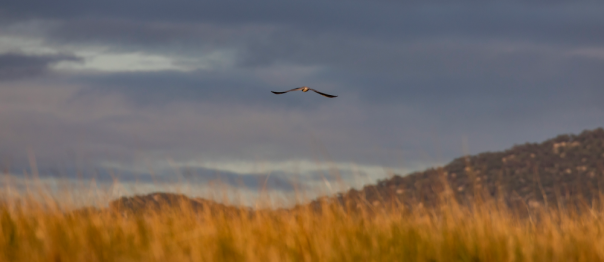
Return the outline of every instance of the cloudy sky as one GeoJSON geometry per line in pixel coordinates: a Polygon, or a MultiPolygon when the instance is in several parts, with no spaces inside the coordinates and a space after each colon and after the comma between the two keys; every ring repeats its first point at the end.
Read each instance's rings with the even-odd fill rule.
{"type": "Polygon", "coordinates": [[[293,189],[287,182],[295,178],[301,186],[328,185],[337,176],[355,187],[395,173],[402,174],[447,162],[463,154],[502,150],[520,143],[541,141],[562,133],[574,133],[604,125],[604,7],[603,1],[508,1],[504,3],[464,1],[323,1],[229,1],[55,1],[25,0],[0,3],[0,160],[2,168],[18,175],[28,171],[33,157],[41,173],[69,173],[74,170],[112,170],[126,180],[133,175],[153,174],[161,178],[187,177],[204,178],[220,175],[233,184],[255,189],[269,173],[271,187],[286,191],[293,189]],[[305,85],[339,97],[331,99],[312,93],[299,92],[276,96],[269,91],[281,91],[305,85]]]}

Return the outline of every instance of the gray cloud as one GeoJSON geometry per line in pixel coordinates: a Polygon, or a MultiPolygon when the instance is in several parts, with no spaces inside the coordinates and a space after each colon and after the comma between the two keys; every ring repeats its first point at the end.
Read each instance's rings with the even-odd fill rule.
{"type": "MultiPolygon", "coordinates": [[[[116,170],[90,167],[86,168],[75,169],[72,167],[62,167],[55,165],[55,167],[45,167],[37,171],[41,179],[52,178],[67,179],[73,181],[90,183],[91,178],[100,183],[109,184],[115,181],[123,183],[128,183],[132,182],[158,184],[158,186],[169,183],[186,183],[190,185],[202,185],[210,183],[222,183],[237,188],[248,189],[257,191],[262,189],[266,189],[284,191],[293,191],[294,188],[301,189],[307,189],[306,184],[297,183],[281,174],[258,174],[254,173],[244,174],[238,174],[221,170],[217,170],[195,167],[197,168],[183,168],[180,170],[162,170],[151,173],[130,172],[121,170],[116,170]]],[[[13,168],[4,170],[10,170],[14,174],[19,174],[24,169],[13,168]]],[[[26,170],[31,177],[33,171],[29,167],[26,170]]]]}
{"type": "Polygon", "coordinates": [[[81,58],[70,54],[37,55],[30,55],[19,53],[5,53],[0,55],[0,81],[7,80],[12,80],[33,77],[42,75],[48,72],[51,65],[62,61],[81,61],[81,58]]]}
{"type": "MultiPolygon", "coordinates": [[[[602,8],[596,3],[517,4],[487,4],[471,7],[466,2],[443,6],[412,3],[404,5],[362,2],[346,6],[310,2],[297,6],[275,6],[288,15],[262,10],[262,6],[276,3],[262,2],[257,5],[239,7],[250,11],[240,15],[238,9],[228,9],[229,4],[214,3],[197,8],[192,2],[167,8],[165,14],[155,14],[151,11],[131,11],[138,15],[128,17],[119,15],[104,16],[112,7],[108,5],[89,16],[72,15],[76,22],[64,22],[49,34],[54,41],[109,44],[114,48],[162,52],[166,54],[180,53],[185,58],[224,48],[236,48],[238,65],[248,69],[287,64],[325,67],[326,71],[308,78],[341,83],[348,90],[358,90],[363,96],[382,103],[391,99],[417,100],[416,95],[434,95],[449,99],[453,96],[480,95],[485,92],[498,98],[521,93],[551,93],[566,88],[571,84],[584,93],[597,92],[598,86],[581,84],[589,81],[596,84],[602,78],[586,68],[602,68],[602,61],[568,57],[564,54],[579,48],[602,45],[604,41],[598,31],[604,24],[604,20],[596,11],[602,8]],[[312,19],[297,17],[312,7],[322,11],[310,12],[312,19]],[[188,16],[184,8],[201,11],[197,16],[188,16]],[[222,10],[221,16],[213,15],[222,10]],[[157,17],[153,22],[148,17],[157,17]]],[[[146,74],[145,79],[168,79],[180,92],[167,93],[161,83],[123,74],[107,77],[105,81],[123,81],[122,85],[148,82],[158,88],[145,88],[146,96],[168,99],[173,96],[191,98],[207,97],[219,94],[218,90],[230,93],[225,86],[261,86],[266,84],[234,71],[225,70],[218,73],[210,72],[196,75],[180,74],[184,79],[179,80],[178,75],[165,72],[146,74]],[[249,82],[232,83],[232,79],[243,79],[249,82]],[[188,88],[194,83],[207,87],[188,88]]],[[[248,99],[261,97],[241,90],[238,94],[248,99]]],[[[125,93],[139,92],[137,88],[122,88],[125,93]]]]}
{"type": "Polygon", "coordinates": [[[203,44],[232,40],[241,40],[237,37],[255,29],[283,28],[272,37],[291,36],[285,32],[298,32],[311,39],[327,34],[335,34],[339,36],[353,36],[386,40],[413,41],[419,38],[436,36],[472,38],[476,40],[501,39],[563,44],[584,44],[596,45],[604,43],[604,36],[598,33],[604,22],[600,12],[604,7],[598,2],[538,4],[529,4],[516,2],[475,4],[470,2],[460,2],[452,4],[398,3],[378,3],[371,1],[353,1],[346,5],[321,1],[308,1],[297,3],[285,3],[277,1],[263,1],[251,3],[233,3],[229,1],[211,2],[184,1],[177,3],[159,3],[153,6],[146,2],[130,1],[117,3],[110,1],[83,6],[67,1],[62,5],[42,2],[34,4],[9,4],[4,9],[18,15],[22,20],[35,18],[63,21],[50,36],[69,41],[103,41],[136,42],[140,44],[154,45],[158,43],[181,43],[189,41],[200,42],[199,37],[205,36],[203,44]]]}

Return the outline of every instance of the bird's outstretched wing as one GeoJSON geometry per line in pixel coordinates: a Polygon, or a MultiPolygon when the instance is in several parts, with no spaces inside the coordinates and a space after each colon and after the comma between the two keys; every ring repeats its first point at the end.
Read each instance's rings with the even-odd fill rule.
{"type": "Polygon", "coordinates": [[[301,90],[304,88],[302,87],[298,87],[300,88],[295,88],[287,91],[279,92],[271,91],[272,93],[277,94],[282,94],[293,91],[301,90]]]}
{"type": "Polygon", "coordinates": [[[337,96],[326,94],[313,89],[309,89],[319,94],[329,98],[333,98],[337,97],[337,96]]]}

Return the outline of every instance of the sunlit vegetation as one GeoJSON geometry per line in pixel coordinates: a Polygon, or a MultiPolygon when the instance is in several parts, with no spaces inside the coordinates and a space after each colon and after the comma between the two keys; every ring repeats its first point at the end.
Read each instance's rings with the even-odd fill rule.
{"type": "Polygon", "coordinates": [[[156,194],[154,203],[137,209],[122,206],[118,201],[105,208],[82,208],[72,210],[55,199],[36,200],[26,197],[5,201],[0,207],[0,260],[7,261],[600,261],[604,260],[604,210],[601,204],[563,209],[550,209],[538,208],[519,213],[494,199],[484,199],[472,205],[460,205],[442,195],[442,203],[432,208],[416,206],[411,209],[401,205],[376,207],[371,205],[350,205],[326,200],[317,205],[302,205],[292,209],[263,209],[237,208],[216,204],[210,201],[197,201],[178,195],[156,194]]]}

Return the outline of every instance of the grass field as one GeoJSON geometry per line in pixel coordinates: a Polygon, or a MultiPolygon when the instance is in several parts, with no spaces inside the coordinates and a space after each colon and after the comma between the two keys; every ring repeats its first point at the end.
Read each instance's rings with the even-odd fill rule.
{"type": "Polygon", "coordinates": [[[55,197],[26,196],[6,198],[0,205],[0,260],[5,261],[604,261],[604,227],[602,206],[585,206],[572,210],[525,207],[530,210],[528,217],[498,204],[497,200],[481,200],[470,206],[461,206],[443,196],[441,204],[433,209],[417,206],[412,210],[399,206],[350,208],[337,204],[326,202],[312,208],[307,205],[287,210],[264,209],[251,211],[247,208],[206,208],[202,211],[194,210],[187,202],[144,212],[125,212],[107,208],[95,209],[74,209],[55,197]]]}

